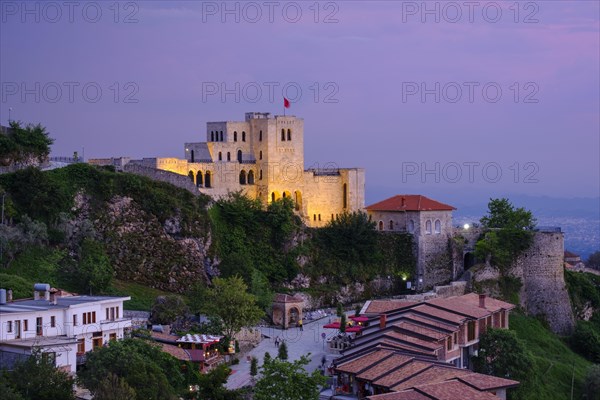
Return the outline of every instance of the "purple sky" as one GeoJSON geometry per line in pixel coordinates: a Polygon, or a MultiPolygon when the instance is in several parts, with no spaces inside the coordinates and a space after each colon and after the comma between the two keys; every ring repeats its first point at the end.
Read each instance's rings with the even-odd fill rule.
{"type": "Polygon", "coordinates": [[[203,140],[206,121],[242,120],[244,111],[282,112],[282,86],[291,83],[288,95],[293,101],[290,113],[305,118],[305,166],[327,164],[365,167],[367,176],[367,203],[395,193],[410,192],[436,195],[461,192],[465,197],[519,194],[562,196],[598,196],[600,188],[599,2],[593,1],[473,2],[473,14],[463,2],[426,2],[428,10],[440,10],[427,15],[422,2],[383,1],[320,2],[316,16],[314,2],[273,2],[274,12],[270,23],[269,7],[263,0],[246,7],[245,2],[122,2],[116,16],[114,2],[78,2],[71,17],[68,8],[58,1],[60,12],[43,2],[1,1],[0,42],[1,122],[6,125],[10,106],[13,119],[44,124],[56,140],[53,155],[69,155],[85,147],[85,158],[126,155],[134,157],[183,156],[183,142],[203,140]],[[235,91],[239,81],[239,96],[206,93],[211,81],[235,91]],[[88,99],[95,97],[95,85],[103,91],[97,103],[85,99],[82,89],[87,83],[88,99]],[[274,102],[269,101],[268,82],[276,82],[274,102]],[[70,103],[68,81],[77,83],[70,103]],[[422,99],[421,84],[433,91],[422,99]],[[294,84],[302,90],[302,97],[295,99],[294,84]],[[296,5],[303,11],[296,23],[296,5]],[[421,176],[422,167],[435,171],[421,176]],[[439,100],[436,104],[436,81],[439,85],[439,100]],[[494,103],[497,87],[503,91],[494,103]],[[469,84],[473,89],[473,100],[469,99],[469,84]],[[98,7],[102,14],[94,24],[98,7]],[[138,103],[126,103],[127,95],[138,103]],[[469,179],[469,164],[474,175],[469,179]]]}

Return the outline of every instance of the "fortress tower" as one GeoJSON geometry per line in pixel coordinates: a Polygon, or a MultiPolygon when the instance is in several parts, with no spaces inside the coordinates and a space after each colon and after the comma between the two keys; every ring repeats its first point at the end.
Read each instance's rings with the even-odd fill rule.
{"type": "Polygon", "coordinates": [[[131,161],[149,167],[169,171],[188,176],[201,192],[217,199],[239,190],[251,198],[258,198],[265,204],[284,198],[292,199],[299,214],[307,225],[316,227],[324,225],[341,213],[357,211],[364,209],[364,196],[365,174],[362,168],[341,169],[330,163],[322,168],[304,170],[304,120],[295,116],[273,116],[269,113],[247,112],[244,121],[207,122],[206,133],[206,142],[184,143],[185,159],[169,158],[155,158],[131,161]]]}

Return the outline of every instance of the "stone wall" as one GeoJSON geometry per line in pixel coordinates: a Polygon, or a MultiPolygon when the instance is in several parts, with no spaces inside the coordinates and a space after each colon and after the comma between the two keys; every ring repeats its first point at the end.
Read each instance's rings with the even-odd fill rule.
{"type": "Polygon", "coordinates": [[[190,178],[170,171],[161,170],[132,163],[130,163],[124,166],[124,171],[130,173],[147,177],[155,180],[169,183],[173,185],[187,190],[196,195],[200,194],[196,186],[191,180],[190,178]]]}
{"type": "Polygon", "coordinates": [[[544,317],[553,331],[558,334],[567,335],[572,332],[574,325],[574,317],[564,277],[563,259],[564,255],[564,238],[562,233],[536,232],[533,243],[529,249],[519,256],[510,271],[511,275],[521,278],[523,283],[520,295],[521,305],[529,315],[538,315],[544,317]]]}

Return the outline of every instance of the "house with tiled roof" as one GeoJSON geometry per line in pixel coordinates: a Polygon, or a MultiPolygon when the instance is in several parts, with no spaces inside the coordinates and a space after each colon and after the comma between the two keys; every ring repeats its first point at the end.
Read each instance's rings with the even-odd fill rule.
{"type": "Polygon", "coordinates": [[[420,289],[431,287],[446,281],[450,278],[446,272],[449,262],[443,256],[448,254],[448,247],[449,241],[452,236],[452,213],[455,209],[452,205],[445,204],[422,195],[406,194],[400,194],[370,205],[365,208],[370,219],[375,222],[378,230],[383,232],[398,233],[408,233],[413,236],[414,252],[417,265],[416,276],[410,278],[411,286],[420,289]]]}
{"type": "Polygon", "coordinates": [[[438,361],[448,363],[460,368],[469,368],[471,358],[477,351],[480,334],[490,327],[507,329],[509,312],[515,307],[513,304],[475,293],[471,293],[463,295],[445,298],[436,298],[420,302],[405,302],[394,300],[377,300],[375,308],[372,301],[367,301],[361,310],[361,314],[370,318],[359,335],[351,341],[351,346],[342,353],[346,356],[362,352],[380,346],[417,356],[426,356],[438,361]],[[374,311],[386,310],[377,315],[374,311]]]}

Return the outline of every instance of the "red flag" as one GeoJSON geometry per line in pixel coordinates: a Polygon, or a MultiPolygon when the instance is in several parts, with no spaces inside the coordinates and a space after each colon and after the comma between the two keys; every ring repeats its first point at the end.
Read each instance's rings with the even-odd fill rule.
{"type": "Polygon", "coordinates": [[[290,101],[286,98],[284,96],[284,107],[286,108],[290,108],[290,101]]]}

